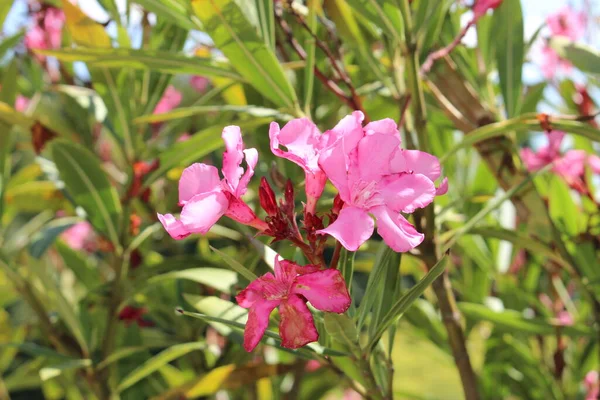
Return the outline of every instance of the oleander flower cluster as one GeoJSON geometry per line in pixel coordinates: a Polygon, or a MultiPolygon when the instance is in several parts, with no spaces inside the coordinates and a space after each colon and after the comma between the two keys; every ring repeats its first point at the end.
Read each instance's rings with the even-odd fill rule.
{"type": "Polygon", "coordinates": [[[171,237],[178,240],[197,233],[204,234],[223,216],[256,229],[260,235],[272,237],[274,241],[289,240],[302,251],[311,264],[304,266],[279,258],[275,259],[274,274],[268,273],[255,280],[236,297],[240,306],[249,309],[244,338],[244,348],[250,352],[257,346],[269,324],[270,313],[277,307],[280,315],[279,332],[284,347],[297,348],[319,339],[308,303],[315,309],[325,312],[344,313],[352,303],[344,279],[335,266],[328,267],[323,256],[329,237],[350,251],[356,251],[377,231],[387,245],[397,252],[408,252],[422,243],[424,236],[406,219],[409,214],[432,203],[435,197],[447,193],[448,179],[441,180],[441,166],[436,156],[420,151],[403,149],[398,125],[390,118],[363,124],[364,115],[357,111],[345,117],[334,127],[322,133],[314,123],[306,118],[294,119],[281,127],[273,121],[269,130],[270,146],[274,155],[291,161],[303,169],[305,174],[305,199],[301,221],[296,218],[294,184],[288,180],[280,201],[265,177],[261,178],[258,194],[265,217],[260,218],[243,199],[258,162],[258,151],[253,148],[245,148],[240,127],[226,126],[221,134],[225,144],[221,177],[216,167],[198,162],[183,170],[179,183],[179,204],[182,208],[179,218],[169,214],[158,214],[158,218],[171,237]],[[319,201],[328,181],[338,192],[330,210],[319,210],[319,201]]]}

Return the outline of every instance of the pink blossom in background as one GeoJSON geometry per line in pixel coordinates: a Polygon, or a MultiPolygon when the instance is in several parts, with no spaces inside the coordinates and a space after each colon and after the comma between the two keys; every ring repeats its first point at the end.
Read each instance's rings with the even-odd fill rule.
{"type": "Polygon", "coordinates": [[[597,400],[600,396],[600,384],[599,375],[597,371],[591,371],[586,374],[584,381],[584,385],[586,389],[586,395],[585,400],[597,400]]]}
{"type": "Polygon", "coordinates": [[[256,148],[244,149],[240,128],[236,126],[229,126],[224,128],[222,135],[226,149],[224,154],[222,171],[224,178],[220,179],[217,168],[209,165],[198,163],[193,164],[184,170],[179,182],[179,205],[183,207],[179,221],[171,214],[158,214],[158,218],[170,235],[175,239],[182,239],[193,233],[204,234],[224,215],[241,223],[249,225],[261,230],[267,229],[268,225],[263,221],[257,218],[255,214],[241,198],[246,192],[249,181],[254,174],[254,169],[258,161],[258,154],[256,148]],[[247,167],[245,172],[241,165],[245,158],[247,167]]]}
{"type": "Polygon", "coordinates": [[[27,108],[30,102],[30,99],[24,96],[20,95],[18,95],[15,102],[15,109],[20,112],[24,112],[27,108]]]}
{"type": "Polygon", "coordinates": [[[569,312],[565,310],[563,310],[558,313],[556,317],[558,324],[562,326],[571,326],[575,323],[574,322],[573,318],[569,312]]]}
{"type": "Polygon", "coordinates": [[[29,29],[25,36],[25,44],[28,49],[57,49],[61,47],[62,35],[62,31],[64,26],[65,18],[63,11],[57,8],[50,7],[33,15],[35,21],[35,25],[29,29]]]}
{"type": "Polygon", "coordinates": [[[194,76],[190,78],[190,83],[193,88],[198,92],[201,93],[205,91],[208,86],[209,81],[206,77],[200,76],[194,76]]]}
{"type": "Polygon", "coordinates": [[[184,142],[190,139],[191,137],[192,136],[188,133],[184,133],[175,141],[178,142],[184,142]]]}
{"type": "Polygon", "coordinates": [[[169,85],[165,91],[162,97],[157,104],[152,114],[160,114],[168,112],[172,110],[177,107],[180,103],[182,99],[182,95],[173,85],[169,85]]]}
{"type": "Polygon", "coordinates": [[[540,67],[542,71],[543,76],[547,79],[552,79],[557,72],[568,73],[572,68],[572,64],[568,61],[560,57],[556,51],[546,44],[541,48],[540,59],[540,67]]]}
{"type": "Polygon", "coordinates": [[[325,174],[319,166],[318,163],[320,153],[327,144],[328,135],[322,135],[316,125],[306,118],[299,118],[288,122],[281,130],[277,122],[272,122],[270,126],[269,133],[271,150],[276,156],[287,159],[295,163],[304,169],[306,181],[307,211],[314,214],[317,201],[323,191],[327,178],[325,174]],[[286,151],[279,149],[282,144],[288,150],[286,151]]]}
{"type": "Polygon", "coordinates": [[[267,329],[271,312],[278,307],[280,318],[279,333],[282,340],[282,346],[288,348],[298,348],[317,340],[319,336],[311,313],[306,305],[307,300],[315,308],[322,311],[340,313],[345,312],[352,302],[340,271],[333,269],[319,270],[318,266],[310,265],[303,267],[295,263],[276,257],[275,262],[275,274],[267,273],[252,282],[235,297],[241,307],[249,309],[248,318],[244,333],[244,347],[249,353],[256,347],[267,329]]]}
{"type": "Polygon", "coordinates": [[[75,250],[80,250],[84,249],[93,251],[92,247],[94,242],[93,238],[94,234],[93,228],[89,222],[83,221],[75,224],[63,232],[60,237],[70,247],[75,250]]]}
{"type": "Polygon", "coordinates": [[[576,11],[567,5],[555,13],[548,16],[546,20],[547,24],[552,36],[564,36],[574,41],[579,39],[584,35],[586,26],[586,17],[585,13],[576,11]]]}
{"type": "Polygon", "coordinates": [[[476,0],[472,8],[475,21],[481,17],[486,14],[488,10],[496,8],[500,6],[503,0],[476,0]]]}
{"type": "Polygon", "coordinates": [[[579,187],[578,183],[585,172],[586,165],[589,166],[594,173],[600,173],[600,158],[594,155],[590,155],[583,150],[569,150],[562,155],[560,152],[560,146],[565,134],[565,132],[555,131],[546,134],[548,139],[548,144],[539,148],[536,152],[529,148],[521,149],[521,155],[526,167],[530,171],[536,171],[549,164],[554,163],[552,170],[555,174],[561,177],[570,185],[577,189],[579,187]]]}
{"type": "Polygon", "coordinates": [[[348,250],[355,251],[372,235],[375,225],[371,215],[376,219],[378,232],[389,247],[398,252],[409,251],[420,244],[423,238],[401,213],[411,213],[430,204],[436,195],[440,195],[447,191],[447,180],[437,190],[434,183],[441,175],[441,168],[437,158],[427,153],[415,150],[404,150],[400,148],[401,140],[396,123],[391,118],[372,122],[362,127],[363,116],[362,112],[355,112],[340,121],[338,125],[328,132],[330,145],[320,153],[319,164],[329,179],[338,190],[344,206],[335,222],[316,233],[332,235],[348,250]]]}

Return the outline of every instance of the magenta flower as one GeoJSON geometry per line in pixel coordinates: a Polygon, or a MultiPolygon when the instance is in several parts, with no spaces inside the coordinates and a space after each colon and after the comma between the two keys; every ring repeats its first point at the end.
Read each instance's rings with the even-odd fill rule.
{"type": "Polygon", "coordinates": [[[177,107],[180,103],[182,99],[182,95],[173,85],[169,85],[165,91],[162,97],[157,104],[152,114],[160,114],[168,112],[177,107]]]}
{"type": "Polygon", "coordinates": [[[190,84],[197,92],[201,93],[205,91],[208,85],[209,81],[206,77],[202,76],[194,76],[190,78],[190,84]]]}
{"type": "Polygon", "coordinates": [[[572,69],[572,64],[567,60],[560,57],[556,51],[546,44],[541,48],[540,59],[540,67],[542,71],[543,76],[547,79],[552,79],[556,73],[556,72],[560,71],[564,73],[568,72],[572,69]]]}
{"type": "Polygon", "coordinates": [[[447,190],[447,179],[437,190],[434,183],[441,175],[441,168],[437,158],[425,152],[400,149],[400,135],[395,122],[391,118],[372,122],[362,127],[363,116],[362,112],[355,112],[350,116],[346,117],[328,133],[331,144],[320,153],[319,164],[338,191],[345,204],[337,219],[325,229],[317,231],[318,234],[328,234],[334,237],[348,250],[355,251],[371,236],[374,230],[374,222],[370,214],[376,218],[378,232],[389,246],[396,251],[405,252],[419,245],[424,238],[400,213],[412,213],[415,209],[424,207],[431,203],[436,195],[444,194],[447,190]]]}
{"type": "Polygon", "coordinates": [[[40,26],[36,25],[28,30],[25,36],[24,42],[26,47],[29,49],[47,49],[48,47],[44,30],[40,26]]]}
{"type": "Polygon", "coordinates": [[[62,31],[65,21],[65,16],[62,10],[57,8],[48,8],[46,11],[43,22],[43,27],[45,31],[47,36],[47,40],[50,48],[56,49],[61,47],[62,37],[62,31]]]}
{"type": "Polygon", "coordinates": [[[600,382],[599,375],[597,371],[589,371],[586,375],[584,379],[584,385],[586,389],[586,395],[585,400],[597,400],[600,395],[600,382]]]}
{"type": "Polygon", "coordinates": [[[75,224],[66,230],[61,235],[61,239],[70,247],[75,250],[80,250],[85,249],[89,251],[95,250],[94,232],[92,225],[88,221],[83,221],[75,224]]]}
{"type": "Polygon", "coordinates": [[[20,95],[18,95],[15,102],[15,109],[20,112],[24,112],[27,108],[29,106],[30,100],[30,99],[24,96],[20,95]]]}
{"type": "Polygon", "coordinates": [[[290,160],[303,168],[305,172],[307,204],[307,211],[314,214],[317,201],[323,191],[327,178],[325,174],[318,165],[319,154],[326,145],[328,135],[322,135],[316,125],[306,118],[299,118],[289,122],[281,129],[276,122],[271,122],[269,133],[271,150],[276,156],[290,160]],[[286,146],[287,151],[280,150],[280,145],[286,146]]]}
{"type": "Polygon", "coordinates": [[[576,11],[567,5],[555,13],[548,16],[546,21],[552,36],[564,36],[574,41],[582,37],[585,32],[586,22],[586,17],[585,13],[576,11]]]}
{"type": "Polygon", "coordinates": [[[317,340],[319,336],[314,323],[313,317],[306,304],[307,300],[316,309],[327,312],[344,313],[350,305],[351,300],[343,278],[339,271],[334,269],[319,270],[318,266],[312,265],[302,267],[295,263],[276,257],[275,262],[275,274],[268,273],[256,279],[237,295],[236,300],[240,306],[249,309],[248,318],[244,333],[244,347],[249,353],[257,346],[268,326],[270,313],[278,306],[280,318],[279,332],[283,347],[295,349],[317,340]]]}
{"type": "Polygon", "coordinates": [[[254,227],[262,231],[268,228],[265,222],[257,218],[255,214],[241,198],[246,192],[249,181],[253,175],[258,159],[258,154],[255,148],[244,149],[240,128],[236,126],[227,126],[222,133],[222,137],[225,142],[226,150],[223,155],[223,166],[222,171],[224,178],[220,179],[217,168],[209,165],[198,163],[193,164],[184,170],[179,182],[179,205],[183,207],[179,221],[171,214],[162,215],[158,213],[158,218],[170,235],[175,239],[182,239],[193,233],[204,234],[224,215],[237,221],[254,227]],[[247,167],[245,172],[241,165],[245,158],[247,167]]]}
{"type": "Polygon", "coordinates": [[[503,0],[476,0],[472,8],[474,15],[474,21],[480,18],[486,14],[488,10],[496,8],[500,6],[503,0]]]}
{"type": "Polygon", "coordinates": [[[529,148],[525,148],[521,150],[521,155],[526,167],[530,171],[536,171],[554,162],[552,169],[554,173],[564,179],[568,184],[577,188],[579,187],[578,182],[585,172],[586,163],[591,168],[594,173],[600,173],[600,158],[594,155],[590,155],[582,150],[569,150],[562,156],[560,152],[560,146],[565,134],[564,132],[557,131],[547,132],[548,144],[542,147],[536,152],[529,148]]]}

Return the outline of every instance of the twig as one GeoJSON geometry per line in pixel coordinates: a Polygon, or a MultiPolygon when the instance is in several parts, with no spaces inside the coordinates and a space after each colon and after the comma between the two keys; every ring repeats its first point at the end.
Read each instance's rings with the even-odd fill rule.
{"type": "Polygon", "coordinates": [[[462,40],[465,36],[470,27],[474,25],[475,20],[471,20],[459,33],[450,44],[434,52],[430,53],[425,61],[422,65],[419,73],[423,76],[427,74],[431,69],[435,61],[448,55],[460,44],[462,40]]]}
{"type": "Polygon", "coordinates": [[[333,256],[331,261],[330,266],[331,269],[335,269],[337,268],[340,257],[342,245],[340,241],[336,241],[336,245],[335,247],[333,256]]]}
{"type": "MultiPolygon", "coordinates": [[[[313,69],[316,77],[321,81],[324,86],[349,107],[354,110],[361,110],[365,116],[365,121],[368,122],[368,115],[362,107],[360,99],[356,94],[356,98],[349,96],[340,88],[336,82],[329,78],[315,65],[313,69]],[[358,98],[358,104],[355,102],[358,98]]],[[[291,29],[287,23],[283,18],[281,14],[281,11],[276,9],[275,16],[280,26],[286,37],[287,41],[301,59],[306,60],[307,56],[305,51],[295,38],[291,29]]]]}

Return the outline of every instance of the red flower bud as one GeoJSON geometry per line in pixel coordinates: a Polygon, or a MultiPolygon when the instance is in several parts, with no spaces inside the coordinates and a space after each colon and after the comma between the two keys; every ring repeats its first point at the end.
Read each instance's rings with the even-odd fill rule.
{"type": "Polygon", "coordinates": [[[259,188],[259,198],[260,204],[263,209],[270,216],[274,216],[277,214],[278,210],[275,194],[265,177],[262,177],[259,188]]]}

